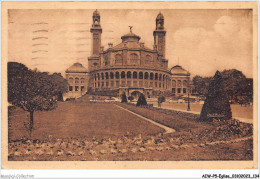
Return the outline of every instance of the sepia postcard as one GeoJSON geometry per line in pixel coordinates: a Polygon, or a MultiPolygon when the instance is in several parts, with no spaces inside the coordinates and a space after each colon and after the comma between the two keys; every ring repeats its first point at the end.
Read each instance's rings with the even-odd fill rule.
{"type": "Polygon", "coordinates": [[[258,77],[257,56],[258,50],[258,15],[257,2],[2,2],[2,128],[2,168],[7,169],[162,169],[253,169],[258,167],[258,91],[257,87],[258,77]]]}

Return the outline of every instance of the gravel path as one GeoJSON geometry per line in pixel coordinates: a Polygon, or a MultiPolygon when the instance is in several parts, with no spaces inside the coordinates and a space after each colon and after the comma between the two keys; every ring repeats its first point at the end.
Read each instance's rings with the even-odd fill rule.
{"type": "Polygon", "coordinates": [[[115,104],[114,105],[118,107],[119,107],[119,108],[124,110],[141,118],[147,121],[149,121],[149,122],[162,128],[165,130],[165,134],[175,132],[175,130],[173,129],[158,123],[152,120],[142,116],[136,113],[122,107],[115,104]]]}

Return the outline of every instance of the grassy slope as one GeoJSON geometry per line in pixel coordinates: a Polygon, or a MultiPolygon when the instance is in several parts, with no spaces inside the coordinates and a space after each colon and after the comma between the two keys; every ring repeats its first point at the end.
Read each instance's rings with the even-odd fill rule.
{"type": "MultiPolygon", "coordinates": [[[[79,137],[85,137],[92,138],[93,136],[100,137],[110,137],[128,134],[136,135],[140,134],[145,135],[156,134],[164,131],[164,130],[130,113],[128,113],[112,104],[104,103],[75,102],[65,102],[59,103],[59,107],[53,111],[43,112],[35,112],[35,121],[33,134],[33,138],[37,139],[46,140],[51,134],[54,138],[79,137]]],[[[28,120],[26,112],[19,109],[17,109],[11,113],[9,117],[11,122],[11,139],[16,140],[24,137],[28,137],[28,134],[25,129],[24,124],[28,120]]]]}

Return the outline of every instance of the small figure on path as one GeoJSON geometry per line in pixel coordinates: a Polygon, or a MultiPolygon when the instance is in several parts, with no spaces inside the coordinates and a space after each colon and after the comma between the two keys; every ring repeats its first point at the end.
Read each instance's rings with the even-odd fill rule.
{"type": "Polygon", "coordinates": [[[158,96],[158,107],[161,108],[160,96],[159,98],[158,96]]]}
{"type": "Polygon", "coordinates": [[[165,97],[163,96],[159,96],[158,99],[158,107],[162,108],[161,107],[161,103],[165,102],[165,97]]]}

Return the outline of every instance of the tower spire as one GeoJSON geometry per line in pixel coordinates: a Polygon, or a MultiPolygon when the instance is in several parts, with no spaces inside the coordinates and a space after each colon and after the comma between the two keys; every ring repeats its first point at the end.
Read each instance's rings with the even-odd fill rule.
{"type": "Polygon", "coordinates": [[[165,59],[165,38],[166,32],[164,28],[164,17],[162,13],[160,11],[156,18],[156,28],[154,32],[153,31],[154,39],[154,44],[157,48],[159,56],[161,59],[165,59]]]}
{"type": "Polygon", "coordinates": [[[162,13],[160,11],[158,15],[157,14],[156,23],[156,30],[163,29],[164,29],[164,17],[162,13]]]}
{"type": "Polygon", "coordinates": [[[93,14],[92,19],[93,17],[93,22],[92,27],[100,27],[100,14],[97,9],[93,12],[93,14]]]}
{"type": "Polygon", "coordinates": [[[92,34],[92,56],[98,56],[100,51],[101,43],[101,39],[102,29],[100,23],[101,17],[100,19],[100,14],[97,9],[93,12],[93,14],[92,19],[93,17],[93,23],[91,28],[90,31],[92,34]]]}
{"type": "Polygon", "coordinates": [[[99,68],[101,63],[99,54],[101,50],[101,38],[102,30],[100,22],[101,18],[100,19],[100,14],[97,9],[93,12],[93,13],[92,17],[93,21],[92,25],[90,29],[91,35],[92,33],[91,42],[92,40],[91,49],[91,55],[88,59],[88,69],[90,73],[92,71],[99,68]]]}

